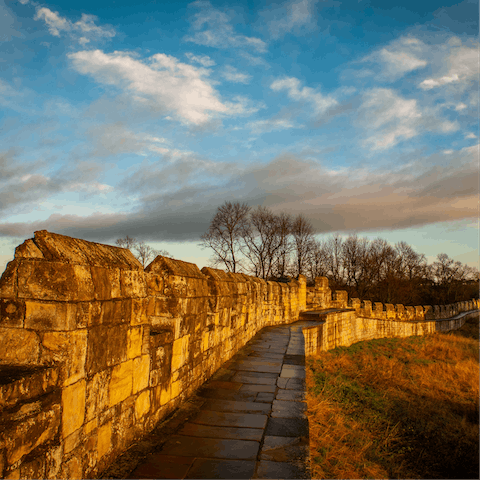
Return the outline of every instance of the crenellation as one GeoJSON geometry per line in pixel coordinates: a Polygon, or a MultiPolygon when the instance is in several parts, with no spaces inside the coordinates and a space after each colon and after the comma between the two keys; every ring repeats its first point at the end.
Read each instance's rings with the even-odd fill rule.
{"type": "Polygon", "coordinates": [[[396,318],[396,313],[395,306],[392,304],[385,304],[385,308],[386,318],[387,320],[391,320],[396,318]]]}
{"type": "Polygon", "coordinates": [[[405,321],[411,321],[415,320],[415,308],[412,306],[405,306],[405,321]]]}

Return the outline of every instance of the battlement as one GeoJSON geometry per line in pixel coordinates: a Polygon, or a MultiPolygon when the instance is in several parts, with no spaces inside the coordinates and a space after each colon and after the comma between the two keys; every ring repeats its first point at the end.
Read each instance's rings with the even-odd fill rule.
{"type": "Polygon", "coordinates": [[[371,318],[383,320],[408,321],[418,321],[447,319],[468,311],[480,309],[480,301],[476,299],[469,300],[447,305],[405,306],[401,304],[385,304],[368,300],[363,301],[357,298],[348,299],[348,295],[346,291],[336,291],[332,292],[328,285],[328,278],[324,277],[316,277],[314,287],[307,287],[307,309],[312,310],[334,308],[350,308],[354,309],[358,317],[371,318]]]}

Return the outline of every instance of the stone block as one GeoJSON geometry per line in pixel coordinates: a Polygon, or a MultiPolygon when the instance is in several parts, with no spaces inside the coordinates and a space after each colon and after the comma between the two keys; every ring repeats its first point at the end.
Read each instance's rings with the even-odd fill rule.
{"type": "Polygon", "coordinates": [[[66,461],[64,465],[62,478],[67,478],[70,480],[80,480],[84,478],[82,467],[82,463],[81,458],[77,456],[73,456],[73,457],[66,461]]]}
{"type": "Polygon", "coordinates": [[[30,298],[38,300],[69,301],[88,301],[93,299],[94,288],[89,268],[84,266],[67,264],[58,262],[48,262],[40,260],[30,260],[20,262],[18,269],[18,294],[19,298],[30,298]]]}
{"type": "Polygon", "coordinates": [[[120,280],[121,292],[123,297],[134,298],[146,297],[147,293],[147,286],[145,276],[143,270],[121,270],[120,276],[120,280]]]}
{"type": "Polygon", "coordinates": [[[113,406],[121,402],[127,398],[132,394],[133,382],[133,359],[118,365],[113,368],[109,385],[109,405],[113,406]]]}
{"type": "Polygon", "coordinates": [[[120,270],[117,268],[105,268],[92,266],[91,269],[91,274],[94,287],[94,295],[96,300],[107,300],[121,297],[120,278],[120,270]]]}
{"type": "Polygon", "coordinates": [[[25,302],[26,309],[25,314],[25,328],[36,330],[49,330],[66,331],[76,329],[76,304],[53,302],[39,302],[27,300],[25,302]]]}
{"type": "Polygon", "coordinates": [[[415,319],[415,310],[413,306],[406,306],[405,309],[405,318],[407,321],[411,321],[415,319]]]}
{"type": "Polygon", "coordinates": [[[2,363],[9,363],[19,365],[34,365],[38,363],[40,350],[40,340],[36,333],[31,331],[15,328],[0,328],[0,345],[2,346],[0,350],[0,359],[2,363]]]}
{"type": "Polygon", "coordinates": [[[100,325],[89,329],[88,336],[87,354],[86,369],[87,375],[92,375],[110,366],[118,364],[127,359],[127,337],[128,325],[100,325]]]}
{"type": "Polygon", "coordinates": [[[15,248],[15,258],[35,258],[44,259],[44,255],[32,239],[27,239],[24,243],[20,245],[15,248]]]}
{"type": "Polygon", "coordinates": [[[182,337],[177,339],[173,343],[172,362],[171,366],[172,372],[176,371],[188,361],[189,349],[190,339],[190,335],[186,335],[182,337]]]}
{"type": "Polygon", "coordinates": [[[147,288],[147,295],[152,295],[163,294],[164,282],[163,278],[159,275],[154,273],[145,272],[145,277],[147,288]]]}
{"type": "Polygon", "coordinates": [[[20,467],[20,474],[21,478],[28,479],[38,479],[45,478],[45,457],[38,457],[28,461],[22,463],[20,467]]]}
{"type": "Polygon", "coordinates": [[[368,300],[364,300],[363,303],[362,314],[366,317],[370,317],[372,314],[372,302],[368,300]]]}
{"type": "Polygon", "coordinates": [[[118,324],[129,323],[131,316],[131,311],[132,305],[131,300],[110,300],[102,303],[102,314],[100,322],[103,324],[118,324]]]}
{"type": "Polygon", "coordinates": [[[133,392],[134,394],[141,391],[149,386],[150,368],[150,355],[144,355],[139,357],[138,357],[133,360],[133,369],[134,373],[133,380],[133,392]]]}
{"type": "Polygon", "coordinates": [[[63,438],[67,437],[83,425],[85,417],[86,395],[86,383],[84,378],[76,383],[67,387],[62,390],[62,432],[63,438]]]}
{"type": "Polygon", "coordinates": [[[89,380],[88,378],[86,394],[86,421],[88,422],[93,420],[108,408],[108,388],[110,381],[110,370],[103,370],[96,374],[89,380]]]}
{"type": "Polygon", "coordinates": [[[423,306],[415,306],[414,308],[415,312],[414,317],[416,320],[424,320],[425,316],[424,315],[424,310],[423,306]]]}
{"type": "Polygon", "coordinates": [[[25,302],[22,300],[0,298],[0,326],[5,327],[21,328],[24,326],[25,310],[25,302]]]}
{"type": "Polygon", "coordinates": [[[0,297],[7,298],[16,298],[17,294],[17,269],[21,262],[21,260],[15,260],[8,262],[6,267],[3,273],[0,278],[0,297]]]}
{"type": "Polygon", "coordinates": [[[2,436],[4,440],[6,461],[6,465],[12,466],[31,452],[37,447],[42,445],[51,440],[57,435],[61,421],[61,410],[58,401],[59,397],[55,391],[41,398],[37,408],[19,421],[7,420],[6,424],[2,425],[2,436]]]}
{"type": "Polygon", "coordinates": [[[136,398],[135,403],[135,416],[138,421],[142,419],[150,410],[150,390],[145,390],[136,398]]]}
{"type": "Polygon", "coordinates": [[[423,306],[424,310],[424,317],[426,320],[430,320],[435,318],[433,307],[430,305],[425,305],[423,306]]]}
{"type": "Polygon", "coordinates": [[[101,458],[109,452],[112,446],[112,423],[111,421],[99,427],[97,437],[97,454],[99,459],[101,458]]]}
{"type": "Polygon", "coordinates": [[[43,362],[51,363],[52,362],[64,362],[64,370],[65,374],[64,383],[65,386],[75,383],[85,376],[85,365],[87,350],[87,330],[78,330],[71,332],[46,332],[41,335],[41,342],[42,348],[41,357],[43,362]]]}
{"type": "Polygon", "coordinates": [[[127,358],[132,359],[138,357],[142,354],[143,336],[143,327],[130,327],[127,333],[127,358]]]}
{"type": "Polygon", "coordinates": [[[394,319],[396,315],[395,310],[395,308],[393,304],[385,304],[386,312],[386,318],[389,319],[394,319]]]}
{"type": "Polygon", "coordinates": [[[130,324],[135,325],[148,324],[149,322],[148,318],[146,314],[147,306],[149,303],[149,299],[141,299],[133,298],[131,301],[132,308],[131,309],[130,324]]]}

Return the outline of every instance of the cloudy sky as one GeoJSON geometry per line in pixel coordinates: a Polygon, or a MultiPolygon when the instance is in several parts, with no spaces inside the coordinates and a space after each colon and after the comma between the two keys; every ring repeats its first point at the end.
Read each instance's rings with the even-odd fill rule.
{"type": "Polygon", "coordinates": [[[41,229],[110,244],[127,234],[169,251],[176,257],[204,266],[210,253],[196,246],[217,208],[227,200],[267,206],[278,212],[305,213],[321,237],[336,232],[383,237],[393,243],[404,239],[431,260],[441,251],[469,265],[478,265],[479,48],[478,41],[478,0],[386,2],[382,0],[320,1],[214,1],[52,0],[46,4],[31,0],[0,0],[0,272],[13,255],[14,247],[41,229]]]}

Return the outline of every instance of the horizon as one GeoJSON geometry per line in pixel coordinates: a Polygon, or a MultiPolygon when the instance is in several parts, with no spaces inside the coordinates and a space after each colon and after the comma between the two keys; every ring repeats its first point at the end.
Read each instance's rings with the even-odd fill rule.
{"type": "Polygon", "coordinates": [[[320,239],[335,234],[385,238],[391,245],[404,240],[432,263],[440,252],[469,266],[479,267],[479,126],[478,1],[412,2],[386,6],[378,0],[356,2],[302,0],[282,2],[181,2],[151,1],[141,6],[129,0],[106,2],[0,0],[0,37],[2,41],[0,185],[0,273],[13,257],[14,248],[40,229],[109,245],[128,235],[202,268],[211,256],[197,245],[219,206],[226,201],[237,201],[295,215],[302,213],[311,222],[320,239]]]}

